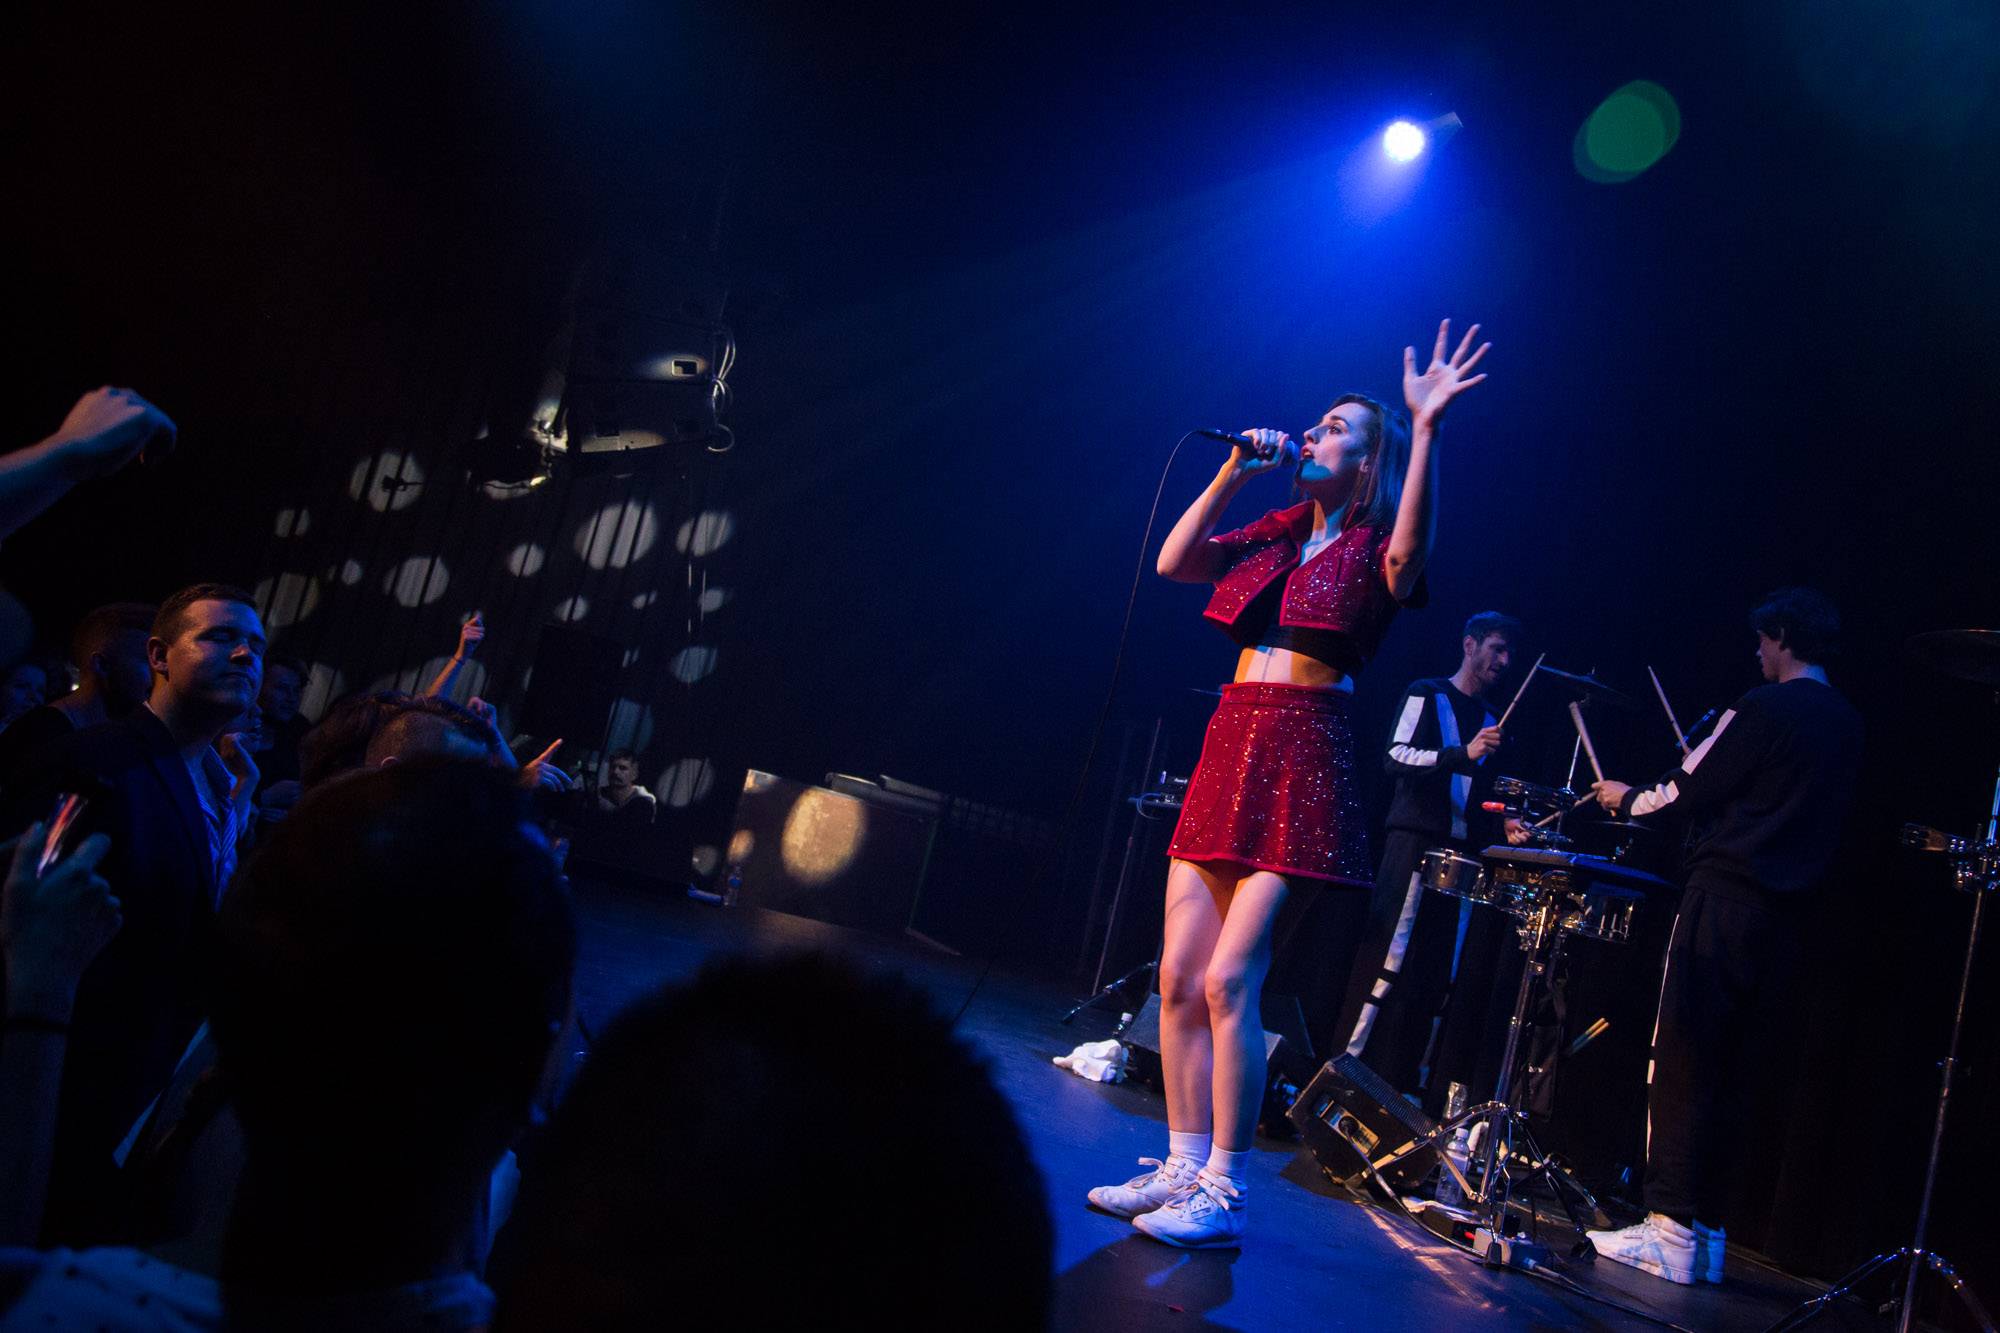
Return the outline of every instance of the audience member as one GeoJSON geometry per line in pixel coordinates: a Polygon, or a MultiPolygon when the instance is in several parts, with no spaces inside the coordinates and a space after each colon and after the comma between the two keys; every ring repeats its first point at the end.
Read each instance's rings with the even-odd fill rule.
{"type": "Polygon", "coordinates": [[[128,715],[145,701],[152,684],[146,646],[158,608],[145,603],[117,603],[96,608],[83,617],[72,634],[70,652],[78,687],[22,714],[0,734],[0,781],[43,746],[74,732],[128,715]]]}
{"type": "Polygon", "coordinates": [[[38,659],[30,658],[16,662],[0,679],[0,729],[9,727],[32,711],[45,705],[49,695],[50,673],[46,665],[38,659]]]}
{"type": "Polygon", "coordinates": [[[419,759],[475,760],[504,765],[490,728],[479,716],[467,708],[444,699],[426,696],[405,697],[390,709],[366,746],[363,763],[370,768],[419,759]]]}
{"type": "Polygon", "coordinates": [[[303,791],[300,775],[300,745],[311,724],[299,715],[308,668],[301,658],[274,653],[266,656],[263,682],[256,710],[256,726],[237,737],[238,743],[252,755],[259,772],[254,798],[259,816],[272,821],[283,818],[303,791]]]}
{"type": "Polygon", "coordinates": [[[477,653],[486,633],[481,611],[475,610],[461,626],[457,647],[439,674],[423,692],[426,697],[443,698],[456,683],[464,668],[477,653]]]}
{"type": "Polygon", "coordinates": [[[491,705],[475,697],[468,706],[395,690],[347,696],[331,705],[322,721],[303,737],[300,750],[302,783],[308,791],[338,774],[381,764],[384,757],[468,757],[476,750],[496,764],[517,771],[522,785],[534,791],[562,793],[570,790],[572,780],[550,761],[559,740],[527,765],[519,765],[496,725],[497,714],[491,705]],[[379,735],[394,722],[398,723],[393,736],[377,745],[379,735]]]}
{"type": "Polygon", "coordinates": [[[300,742],[300,781],[308,792],[333,777],[364,767],[368,745],[384,721],[412,696],[402,691],[374,691],[343,696],[330,704],[320,722],[305,733],[300,742]]]}
{"type": "Polygon", "coordinates": [[[107,833],[112,841],[101,871],[123,904],[126,926],[85,974],[79,985],[59,1111],[46,1235],[61,1240],[105,1236],[117,1212],[112,1154],[147,1103],[165,1083],[208,1007],[213,914],[235,863],[255,767],[223,737],[256,699],[264,647],[263,628],[247,594],[226,585],[200,583],[165,600],[147,645],[153,684],[145,706],[124,717],[54,742],[8,794],[12,827],[46,812],[56,791],[83,791],[91,797],[78,831],[107,833]]]}
{"type": "Polygon", "coordinates": [[[21,1291],[0,1327],[420,1329],[475,1329],[491,1319],[492,1295],[472,1270],[493,1165],[527,1122],[569,1005],[575,926],[520,786],[484,764],[401,763],[320,785],[249,861],[222,909],[213,1031],[247,1152],[231,1218],[222,1238],[153,1250],[0,1251],[0,1287],[21,1291]]]}
{"type": "Polygon", "coordinates": [[[263,682],[258,701],[260,718],[255,751],[262,776],[260,791],[278,783],[298,781],[300,774],[299,744],[311,725],[300,713],[304,689],[310,671],[302,658],[274,653],[266,656],[263,682]]]}
{"type": "Polygon", "coordinates": [[[655,817],[657,805],[654,795],[638,782],[638,760],[636,754],[627,748],[612,751],[607,762],[607,782],[597,791],[596,808],[599,813],[623,822],[651,824],[655,817]]]}
{"type": "Polygon", "coordinates": [[[1052,1234],[1042,1183],[1009,1107],[980,1061],[906,982],[866,978],[832,961],[810,957],[714,964],[692,985],[659,993],[624,1012],[602,1035],[544,1137],[525,1157],[521,1193],[493,1261],[500,1330],[641,1329],[676,1322],[731,1329],[818,1327],[856,1319],[888,1327],[1043,1328],[1048,1320],[1052,1234]],[[909,1201],[943,1179],[968,1203],[945,1226],[909,1201]]]}

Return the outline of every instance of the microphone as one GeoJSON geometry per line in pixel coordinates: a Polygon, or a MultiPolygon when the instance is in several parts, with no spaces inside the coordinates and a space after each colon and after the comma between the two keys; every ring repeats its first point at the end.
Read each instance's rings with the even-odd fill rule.
{"type": "Polygon", "coordinates": [[[1242,450],[1247,455],[1263,460],[1271,459],[1279,453],[1277,447],[1258,444],[1243,436],[1215,428],[1198,428],[1190,433],[1196,436],[1231,445],[1242,450]]]}

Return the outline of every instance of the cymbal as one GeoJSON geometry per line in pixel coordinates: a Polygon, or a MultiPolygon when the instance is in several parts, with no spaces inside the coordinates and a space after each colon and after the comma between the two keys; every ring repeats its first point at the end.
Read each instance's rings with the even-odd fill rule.
{"type": "Polygon", "coordinates": [[[1638,704],[1626,695],[1591,675],[1570,673],[1544,665],[1540,669],[1540,673],[1566,685],[1574,692],[1582,694],[1586,700],[1601,702],[1609,706],[1630,710],[1637,710],[1638,704]]]}
{"type": "Polygon", "coordinates": [[[1968,682],[2000,687],[2000,631],[1984,629],[1957,629],[1920,633],[1905,642],[1905,650],[1918,661],[1938,672],[1968,682]]]}

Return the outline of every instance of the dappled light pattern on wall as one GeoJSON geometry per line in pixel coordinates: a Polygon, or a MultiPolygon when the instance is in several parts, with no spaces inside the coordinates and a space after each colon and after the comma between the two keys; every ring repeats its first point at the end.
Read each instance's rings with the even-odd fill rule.
{"type": "Polygon", "coordinates": [[[309,663],[307,676],[301,691],[301,712],[313,718],[323,714],[328,704],[342,695],[346,689],[346,678],[340,671],[322,662],[309,663]]]}
{"type": "Polygon", "coordinates": [[[299,623],[311,615],[319,604],[320,590],[318,581],[306,575],[294,573],[283,573],[276,577],[263,579],[251,590],[267,632],[274,632],[299,623]]]}
{"type": "Polygon", "coordinates": [[[450,583],[450,574],[440,557],[412,557],[401,562],[386,578],[384,588],[404,608],[415,608],[432,604],[443,597],[450,583]]]}
{"type": "Polygon", "coordinates": [[[607,751],[619,749],[630,749],[636,752],[643,752],[652,739],[654,727],[653,708],[628,698],[621,698],[613,704],[604,747],[607,751]]]}
{"type": "Polygon", "coordinates": [[[311,663],[303,711],[314,720],[343,695],[369,688],[422,691],[446,669],[465,619],[480,611],[487,634],[458,672],[448,698],[486,698],[512,726],[523,718],[535,660],[548,630],[570,626],[615,646],[597,734],[567,734],[562,758],[595,773],[611,747],[639,751],[644,774],[671,773],[660,793],[678,849],[659,863],[681,873],[700,826],[712,844],[723,836],[738,774],[717,772],[719,708],[689,706],[694,689],[713,694],[719,663],[702,621],[729,601],[738,521],[713,492],[733,464],[700,451],[660,457],[627,476],[557,470],[519,483],[486,482],[474,446],[490,397],[483,380],[495,372],[482,351],[457,363],[433,350],[467,342],[452,315],[442,311],[375,343],[314,350],[314,373],[324,377],[326,412],[304,410],[282,431],[297,447],[257,455],[255,527],[262,546],[235,576],[253,590],[276,649],[311,663]]]}
{"type": "Polygon", "coordinates": [[[546,562],[546,551],[537,543],[528,542],[516,545],[507,554],[505,564],[508,572],[518,577],[532,577],[540,573],[546,562]]]}
{"type": "Polygon", "coordinates": [[[717,648],[706,645],[691,645],[677,652],[672,661],[671,670],[675,678],[685,684],[693,684],[707,677],[715,668],[718,656],[717,648]]]}
{"type": "Polygon", "coordinates": [[[347,491],[350,498],[364,503],[379,513],[405,510],[417,504],[421,496],[425,479],[424,470],[414,458],[392,449],[357,462],[350,473],[347,491]]]}
{"type": "Polygon", "coordinates": [[[656,791],[657,798],[671,808],[680,809],[693,805],[708,796],[715,783],[715,768],[710,760],[698,758],[683,758],[668,768],[661,776],[656,791]]]}
{"type": "Polygon", "coordinates": [[[734,535],[737,522],[732,514],[725,510],[707,510],[683,523],[677,532],[676,548],[683,553],[696,558],[705,558],[720,550],[734,535]]]}
{"type": "Polygon", "coordinates": [[[575,549],[589,567],[595,570],[625,568],[651,551],[657,539],[658,523],[651,505],[627,500],[606,505],[579,527],[574,540],[575,549]]]}

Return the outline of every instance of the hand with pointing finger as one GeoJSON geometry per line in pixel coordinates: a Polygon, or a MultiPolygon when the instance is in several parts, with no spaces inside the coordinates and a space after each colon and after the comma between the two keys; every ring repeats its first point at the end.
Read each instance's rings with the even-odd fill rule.
{"type": "Polygon", "coordinates": [[[573,780],[552,762],[553,756],[564,742],[559,738],[549,745],[541,754],[521,768],[523,785],[533,790],[561,793],[571,791],[574,785],[573,780]]]}

